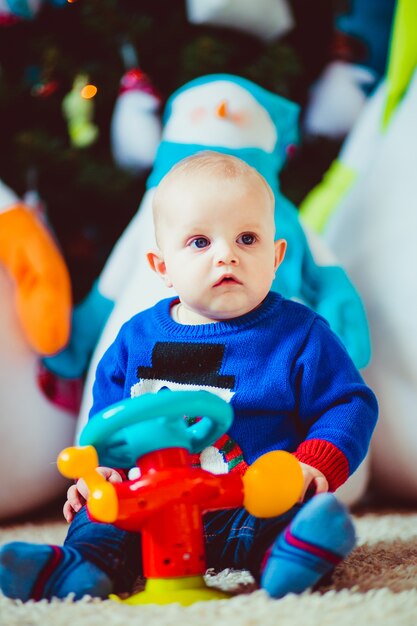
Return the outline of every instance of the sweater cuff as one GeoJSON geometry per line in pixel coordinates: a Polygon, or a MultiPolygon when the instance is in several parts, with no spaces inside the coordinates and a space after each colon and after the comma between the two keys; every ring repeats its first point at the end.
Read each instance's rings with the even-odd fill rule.
{"type": "Polygon", "coordinates": [[[129,480],[128,475],[129,470],[122,468],[115,468],[116,471],[121,475],[123,483],[124,482],[129,480]]]}
{"type": "Polygon", "coordinates": [[[349,476],[349,466],[347,458],[342,451],[333,444],[327,441],[318,439],[310,439],[303,442],[297,449],[294,454],[298,461],[309,465],[321,471],[326,478],[329,484],[329,491],[333,492],[346,481],[349,476]]]}

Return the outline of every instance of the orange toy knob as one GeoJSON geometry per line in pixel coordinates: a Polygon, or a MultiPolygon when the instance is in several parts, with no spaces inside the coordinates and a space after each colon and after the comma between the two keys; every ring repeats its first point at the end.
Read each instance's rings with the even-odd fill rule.
{"type": "Polygon", "coordinates": [[[107,481],[105,481],[93,490],[90,490],[90,495],[87,501],[88,509],[93,518],[98,521],[109,523],[114,523],[118,517],[118,501],[116,489],[113,484],[107,481]]]}
{"type": "Polygon", "coordinates": [[[66,477],[76,479],[80,477],[84,479],[91,474],[98,474],[95,471],[98,465],[98,454],[93,446],[74,447],[76,446],[66,448],[59,454],[57,462],[58,468],[61,474],[66,477]]]}
{"type": "Polygon", "coordinates": [[[98,521],[112,523],[116,521],[118,514],[118,502],[117,493],[113,485],[106,480],[96,469],[98,465],[98,456],[96,450],[93,446],[85,446],[81,447],[69,447],[65,449],[59,454],[57,462],[59,471],[67,478],[80,478],[84,480],[89,490],[89,496],[87,502],[89,513],[98,521]]]}
{"type": "Polygon", "coordinates": [[[302,492],[303,486],[303,474],[298,460],[290,453],[283,451],[272,451],[261,456],[251,465],[243,476],[244,492],[244,506],[250,514],[262,518],[278,516],[290,509],[298,500],[302,492]]]}

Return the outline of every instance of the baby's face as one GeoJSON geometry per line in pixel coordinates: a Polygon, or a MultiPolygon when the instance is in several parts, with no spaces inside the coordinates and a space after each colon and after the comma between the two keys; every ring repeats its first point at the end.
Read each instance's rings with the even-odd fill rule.
{"type": "Polygon", "coordinates": [[[275,229],[272,201],[263,183],[256,176],[242,177],[234,180],[202,177],[197,174],[192,180],[181,178],[171,189],[169,196],[169,211],[163,208],[158,222],[158,239],[165,266],[165,282],[177,292],[184,307],[208,321],[229,319],[249,312],[261,303],[269,291],[277,268],[283,257],[285,250],[285,241],[274,242],[275,229]]]}

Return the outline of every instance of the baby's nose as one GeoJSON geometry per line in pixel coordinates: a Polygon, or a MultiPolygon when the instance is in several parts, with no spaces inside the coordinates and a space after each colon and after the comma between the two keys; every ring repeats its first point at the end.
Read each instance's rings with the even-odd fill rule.
{"type": "Polygon", "coordinates": [[[234,265],[238,264],[238,256],[236,250],[231,246],[226,244],[221,246],[217,249],[215,259],[217,265],[234,265]]]}

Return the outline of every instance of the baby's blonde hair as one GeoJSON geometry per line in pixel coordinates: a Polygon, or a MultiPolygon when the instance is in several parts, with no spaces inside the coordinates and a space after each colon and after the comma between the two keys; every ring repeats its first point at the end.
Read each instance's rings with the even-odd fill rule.
{"type": "Polygon", "coordinates": [[[158,221],[161,208],[165,203],[165,193],[174,182],[183,176],[190,177],[202,173],[212,176],[220,177],[224,180],[234,181],[240,178],[253,178],[263,186],[267,193],[271,202],[271,206],[273,211],[275,201],[273,192],[264,177],[254,168],[241,159],[232,155],[211,151],[203,151],[183,159],[173,166],[160,182],[155,192],[152,204],[155,229],[157,234],[158,221]]]}

